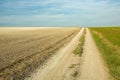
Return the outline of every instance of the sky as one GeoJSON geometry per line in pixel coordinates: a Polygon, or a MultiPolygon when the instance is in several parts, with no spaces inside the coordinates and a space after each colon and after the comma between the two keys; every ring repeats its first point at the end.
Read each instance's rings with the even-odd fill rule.
{"type": "Polygon", "coordinates": [[[0,0],[0,26],[120,26],[120,0],[0,0]]]}

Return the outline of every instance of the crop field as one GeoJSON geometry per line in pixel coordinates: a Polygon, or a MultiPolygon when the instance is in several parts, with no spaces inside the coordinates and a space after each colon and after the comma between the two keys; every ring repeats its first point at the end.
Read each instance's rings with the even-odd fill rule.
{"type": "Polygon", "coordinates": [[[25,76],[31,72],[40,65],[42,65],[42,63],[46,61],[49,57],[50,56],[55,53],[55,51],[59,49],[61,47],[69,42],[80,30],[80,28],[36,28],[38,29],[34,28],[0,28],[0,79],[9,80],[15,79],[16,80],[22,80],[25,76]]]}
{"type": "Polygon", "coordinates": [[[108,67],[109,72],[114,79],[116,80],[120,80],[120,28],[116,27],[112,27],[108,28],[90,28],[92,35],[95,41],[98,48],[102,55],[107,67],[108,67]]]}

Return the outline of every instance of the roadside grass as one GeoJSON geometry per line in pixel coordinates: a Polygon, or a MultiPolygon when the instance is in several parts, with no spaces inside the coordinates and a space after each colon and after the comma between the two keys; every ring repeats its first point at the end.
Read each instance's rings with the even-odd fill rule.
{"type": "Polygon", "coordinates": [[[76,77],[78,75],[78,71],[76,71],[72,74],[70,74],[74,77],[76,77]]]}
{"type": "MultiPolygon", "coordinates": [[[[82,35],[79,40],[79,42],[77,46],[73,52],[73,54],[78,55],[79,58],[81,56],[83,52],[83,48],[85,39],[86,29],[85,29],[82,35]]],[[[71,75],[74,79],[72,80],[76,80],[76,78],[79,73],[78,70],[79,72],[79,67],[80,63],[76,64],[71,64],[71,66],[69,68],[73,69],[71,68],[75,69],[74,70],[71,75]]]]}
{"type": "Polygon", "coordinates": [[[74,67],[78,64],[70,64],[72,65],[68,68],[76,68],[74,67]]]}
{"type": "Polygon", "coordinates": [[[73,52],[76,56],[77,55],[81,56],[83,52],[83,48],[85,39],[85,32],[86,34],[85,30],[79,41],[79,43],[77,47],[73,52]]]}
{"type": "MultiPolygon", "coordinates": [[[[116,80],[120,80],[120,55],[119,55],[116,53],[102,41],[98,35],[92,32],[92,30],[99,31],[99,27],[98,29],[93,28],[95,29],[91,29],[92,35],[95,41],[97,46],[98,46],[98,48],[102,55],[105,62],[106,63],[110,73],[112,77],[116,80]]],[[[108,34],[106,29],[104,29],[106,30],[102,29],[101,33],[105,35],[104,37],[106,38],[106,35],[107,37],[107,39],[112,41],[116,41],[117,43],[117,39],[118,39],[119,42],[119,39],[117,38],[114,39],[116,40],[110,40],[113,38],[109,38],[107,35],[110,35],[108,34]],[[105,33],[106,31],[106,34],[105,33]]],[[[118,34],[117,33],[113,31],[112,30],[111,35],[111,37],[115,37],[117,36],[115,35],[114,34],[114,33],[117,34],[118,37],[118,34]],[[113,32],[113,35],[112,33],[113,32]]]]}

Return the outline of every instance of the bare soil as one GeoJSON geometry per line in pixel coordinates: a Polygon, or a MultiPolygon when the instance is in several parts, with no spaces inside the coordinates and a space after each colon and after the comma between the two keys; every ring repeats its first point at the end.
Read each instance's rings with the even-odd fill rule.
{"type": "Polygon", "coordinates": [[[82,34],[84,30],[83,28],[73,39],[68,45],[60,49],[56,54],[56,55],[53,56],[46,64],[47,65],[44,65],[41,69],[41,67],[38,69],[32,74],[31,75],[28,79],[27,77],[26,80],[72,80],[74,79],[74,75],[76,71],[77,67],[75,66],[79,65],[80,59],[80,57],[75,55],[74,53],[73,55],[73,50],[77,47],[80,37],[82,34]]]}
{"type": "Polygon", "coordinates": [[[81,29],[75,28],[0,28],[0,80],[13,80],[11,79],[19,80],[23,80],[23,78],[27,76],[27,74],[33,71],[50,57],[50,55],[52,55],[61,47],[65,44],[69,42],[79,31],[81,29]]]}

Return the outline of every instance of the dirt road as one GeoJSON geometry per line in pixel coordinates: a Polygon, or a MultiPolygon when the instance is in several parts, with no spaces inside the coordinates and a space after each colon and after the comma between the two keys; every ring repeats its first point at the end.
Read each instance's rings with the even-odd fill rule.
{"type": "Polygon", "coordinates": [[[78,45],[79,39],[84,30],[83,28],[73,39],[68,45],[61,49],[46,63],[43,67],[38,69],[28,78],[25,79],[28,80],[110,80],[109,78],[109,74],[107,73],[107,69],[105,67],[103,60],[102,61],[101,56],[94,42],[88,29],[86,31],[85,42],[84,47],[84,51],[82,57],[77,56],[72,53],[72,52],[76,47],[78,45]],[[77,75],[76,77],[76,73],[77,71],[77,75]],[[73,66],[76,65],[78,66],[73,66]]]}
{"type": "Polygon", "coordinates": [[[81,73],[79,75],[78,80],[110,80],[107,72],[104,65],[102,60],[101,57],[101,56],[95,44],[95,42],[94,42],[88,29],[86,31],[86,36],[85,41],[84,50],[82,58],[82,62],[80,71],[81,73]]]}
{"type": "Polygon", "coordinates": [[[36,72],[31,75],[32,76],[26,79],[27,80],[70,80],[74,78],[72,75],[72,73],[74,73],[75,68],[70,68],[71,66],[74,67],[71,65],[77,64],[79,63],[79,59],[80,57],[75,55],[74,53],[73,55],[73,50],[75,49],[78,44],[80,37],[84,30],[84,27],[73,39],[68,45],[61,49],[55,54],[57,55],[55,55],[47,62],[45,66],[42,66],[44,67],[37,70],[36,71],[36,72]]]}

